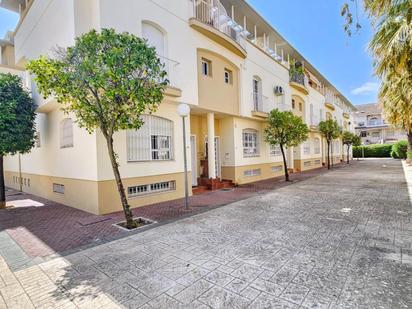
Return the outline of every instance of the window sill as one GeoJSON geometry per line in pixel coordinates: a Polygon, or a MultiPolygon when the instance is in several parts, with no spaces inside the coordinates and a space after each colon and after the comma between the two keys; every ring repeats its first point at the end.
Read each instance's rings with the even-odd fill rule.
{"type": "Polygon", "coordinates": [[[243,155],[244,158],[249,158],[260,157],[260,154],[255,154],[257,155],[243,155]]]}
{"type": "Polygon", "coordinates": [[[161,162],[174,162],[177,160],[173,159],[167,159],[163,160],[127,160],[127,163],[143,163],[154,162],[152,163],[161,162]]]}

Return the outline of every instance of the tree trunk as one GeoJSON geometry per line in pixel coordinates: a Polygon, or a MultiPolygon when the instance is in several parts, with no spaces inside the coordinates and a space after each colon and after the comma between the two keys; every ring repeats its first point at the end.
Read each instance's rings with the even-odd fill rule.
{"type": "Polygon", "coordinates": [[[127,227],[130,229],[138,227],[136,223],[133,219],[133,215],[127,200],[124,188],[120,174],[116,155],[113,148],[113,137],[109,135],[105,136],[107,144],[110,159],[117,186],[121,201],[126,221],[127,227]]]}
{"type": "Polygon", "coordinates": [[[331,166],[333,169],[334,164],[333,166],[333,139],[331,144],[330,142],[330,148],[331,162],[331,166]]]}
{"type": "Polygon", "coordinates": [[[407,155],[407,162],[409,163],[411,162],[412,158],[409,158],[409,154],[412,154],[412,132],[408,132],[407,135],[408,140],[407,155]]]}
{"type": "Polygon", "coordinates": [[[5,190],[4,173],[3,157],[4,156],[0,155],[0,209],[5,208],[6,206],[5,190]]]}
{"type": "Polygon", "coordinates": [[[330,168],[330,141],[327,140],[327,165],[329,171],[330,168]]]}
{"type": "Polygon", "coordinates": [[[350,146],[348,143],[347,148],[347,163],[348,165],[350,161],[349,158],[350,150],[350,146]]]}
{"type": "Polygon", "coordinates": [[[285,174],[285,179],[286,181],[290,181],[289,178],[289,174],[287,164],[286,157],[284,152],[283,145],[280,145],[280,147],[283,159],[285,174]]]}

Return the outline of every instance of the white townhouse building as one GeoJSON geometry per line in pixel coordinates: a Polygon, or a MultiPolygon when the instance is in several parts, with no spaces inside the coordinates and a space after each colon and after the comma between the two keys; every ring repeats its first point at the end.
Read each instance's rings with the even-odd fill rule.
{"type": "MultiPolygon", "coordinates": [[[[55,46],[65,47],[73,45],[76,37],[92,29],[113,28],[119,32],[126,31],[147,39],[155,47],[168,72],[170,83],[160,108],[155,114],[144,116],[145,124],[140,130],[118,132],[115,136],[115,150],[119,154],[120,170],[131,206],[135,207],[182,197],[184,193],[184,180],[182,122],[177,113],[178,103],[190,104],[191,111],[187,127],[190,180],[193,187],[204,186],[215,189],[231,183],[241,184],[283,175],[283,165],[279,149],[270,147],[263,141],[263,131],[269,111],[275,108],[294,111],[310,126],[310,137],[304,144],[287,150],[289,167],[295,172],[321,167],[326,161],[325,143],[316,128],[320,120],[334,117],[345,130],[353,130],[353,114],[355,109],[345,97],[244,0],[0,0],[0,7],[20,13],[20,21],[13,34],[14,55],[14,67],[23,70],[27,62],[44,54],[52,56],[55,46]]],[[[53,99],[43,100],[36,91],[36,86],[27,79],[38,107],[37,127],[38,141],[31,153],[21,156],[21,177],[24,182],[24,191],[97,214],[122,210],[103,136],[99,131],[90,134],[78,127],[73,116],[64,114],[53,99]]],[[[19,165],[16,157],[8,157],[5,163],[7,186],[18,188],[19,165]]],[[[341,140],[333,142],[334,163],[340,162],[344,157],[341,140]]]]}

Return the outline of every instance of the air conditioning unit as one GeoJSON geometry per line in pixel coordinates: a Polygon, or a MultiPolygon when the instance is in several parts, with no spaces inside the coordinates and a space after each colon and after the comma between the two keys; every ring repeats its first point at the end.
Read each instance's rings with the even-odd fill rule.
{"type": "Polygon", "coordinates": [[[275,86],[274,89],[274,94],[278,96],[284,95],[285,94],[284,90],[282,86],[275,86]]]}

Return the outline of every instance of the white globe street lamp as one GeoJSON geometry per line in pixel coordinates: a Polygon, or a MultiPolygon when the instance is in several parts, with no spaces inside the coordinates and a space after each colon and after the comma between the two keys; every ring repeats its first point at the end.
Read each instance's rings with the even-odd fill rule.
{"type": "Polygon", "coordinates": [[[187,162],[187,158],[186,131],[186,118],[190,113],[190,109],[189,105],[183,103],[178,105],[177,111],[178,115],[182,117],[183,129],[183,144],[184,164],[184,168],[185,188],[185,200],[184,204],[186,210],[187,209],[189,208],[188,183],[188,179],[187,162]]]}

